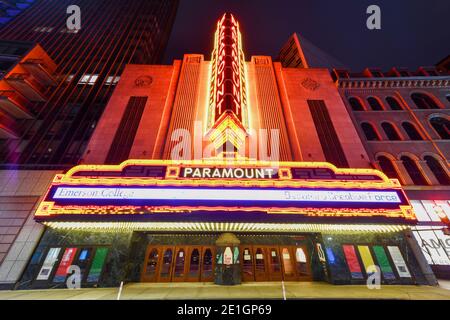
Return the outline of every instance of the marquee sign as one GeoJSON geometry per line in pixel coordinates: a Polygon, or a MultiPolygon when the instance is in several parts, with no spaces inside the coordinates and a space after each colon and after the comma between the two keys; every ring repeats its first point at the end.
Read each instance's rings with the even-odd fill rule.
{"type": "Polygon", "coordinates": [[[243,214],[253,212],[283,215],[293,215],[313,217],[367,217],[378,216],[414,221],[415,217],[410,205],[401,187],[396,180],[390,180],[380,171],[369,169],[339,169],[328,163],[315,163],[235,161],[231,163],[212,161],[129,160],[119,165],[81,165],[73,168],[65,174],[56,176],[45,197],[39,206],[35,216],[37,220],[52,220],[89,217],[89,221],[106,218],[112,219],[119,216],[157,216],[161,214],[190,213],[195,212],[203,214],[205,218],[214,212],[243,214]]]}

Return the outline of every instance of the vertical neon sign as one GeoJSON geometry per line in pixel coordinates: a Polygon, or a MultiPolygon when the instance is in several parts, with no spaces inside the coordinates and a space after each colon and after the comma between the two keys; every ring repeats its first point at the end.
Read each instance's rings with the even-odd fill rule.
{"type": "Polygon", "coordinates": [[[225,142],[230,142],[238,149],[243,144],[248,127],[248,122],[244,56],[242,49],[241,34],[239,30],[239,24],[231,14],[224,14],[217,24],[217,30],[215,34],[215,45],[212,55],[212,74],[211,78],[209,99],[207,133],[217,148],[221,147],[225,142]]]}

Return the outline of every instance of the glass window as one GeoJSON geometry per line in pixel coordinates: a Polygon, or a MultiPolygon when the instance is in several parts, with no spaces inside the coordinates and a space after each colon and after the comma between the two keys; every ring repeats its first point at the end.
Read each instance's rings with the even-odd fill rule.
{"type": "Polygon", "coordinates": [[[377,159],[381,168],[382,171],[390,178],[398,179],[400,182],[400,178],[397,171],[394,166],[391,160],[384,156],[378,156],[377,159]]]}
{"type": "Polygon", "coordinates": [[[400,104],[396,98],[392,97],[386,97],[386,101],[392,110],[403,110],[402,106],[400,104]]]}
{"type": "Polygon", "coordinates": [[[433,99],[428,95],[420,93],[414,93],[410,96],[414,102],[419,109],[440,109],[439,107],[433,99]]]}
{"type": "Polygon", "coordinates": [[[253,274],[253,264],[251,252],[250,248],[244,248],[243,253],[243,258],[242,263],[243,273],[247,275],[252,276],[253,274]]]}
{"type": "Polygon", "coordinates": [[[210,250],[209,248],[205,250],[203,258],[203,277],[209,277],[212,275],[213,271],[213,255],[211,249],[210,250]]]}
{"type": "Polygon", "coordinates": [[[296,256],[296,263],[297,273],[300,275],[307,275],[308,273],[307,262],[307,258],[303,248],[297,246],[295,254],[296,256]]]}
{"type": "Polygon", "coordinates": [[[154,275],[156,272],[157,265],[159,256],[158,251],[156,248],[153,248],[150,253],[148,257],[146,269],[145,273],[150,276],[154,275]]]}
{"type": "Polygon", "coordinates": [[[392,124],[385,122],[384,121],[381,125],[385,133],[389,140],[394,140],[392,141],[401,140],[400,136],[397,131],[392,124]]]}
{"type": "Polygon", "coordinates": [[[419,185],[427,185],[426,179],[425,179],[416,162],[409,157],[406,156],[402,156],[401,159],[405,168],[406,169],[414,184],[419,185]]]}
{"type": "Polygon", "coordinates": [[[191,254],[189,269],[189,276],[191,277],[195,277],[199,275],[200,269],[200,254],[198,249],[194,249],[191,254]]]}
{"type": "Polygon", "coordinates": [[[367,140],[370,141],[376,141],[380,140],[378,134],[374,128],[370,123],[362,123],[361,126],[367,140]]]}
{"type": "Polygon", "coordinates": [[[171,277],[170,276],[170,272],[172,264],[172,260],[173,254],[172,249],[166,249],[166,250],[163,255],[163,259],[161,267],[160,277],[165,278],[171,277]]]}
{"type": "Polygon", "coordinates": [[[353,111],[364,111],[364,108],[361,103],[359,99],[353,97],[349,99],[349,103],[352,108],[353,111]]]}
{"type": "Polygon", "coordinates": [[[450,121],[444,118],[440,117],[434,117],[430,119],[430,123],[432,126],[436,131],[441,139],[445,139],[446,140],[450,139],[450,121]]]}
{"type": "Polygon", "coordinates": [[[185,271],[184,272],[185,264],[185,253],[184,249],[179,249],[176,257],[175,268],[174,276],[177,277],[184,277],[185,271]]]}
{"type": "Polygon", "coordinates": [[[403,122],[402,125],[403,129],[404,129],[408,136],[411,140],[423,140],[422,136],[420,134],[414,125],[408,122],[403,122]]]}
{"type": "Polygon", "coordinates": [[[281,266],[277,248],[271,248],[270,251],[270,256],[271,270],[274,272],[280,272],[281,270],[281,266]]]}
{"type": "Polygon", "coordinates": [[[292,275],[294,274],[294,270],[292,261],[290,253],[288,249],[289,248],[282,248],[282,258],[283,262],[284,270],[285,275],[292,275]]]}
{"type": "Polygon", "coordinates": [[[264,255],[263,250],[260,248],[259,247],[256,251],[255,256],[255,268],[257,272],[265,272],[265,268],[264,255]]]}
{"type": "Polygon", "coordinates": [[[372,109],[372,110],[376,111],[380,111],[384,109],[379,100],[373,97],[369,97],[367,100],[372,109]]]}
{"type": "Polygon", "coordinates": [[[424,159],[432,172],[441,185],[450,185],[450,179],[447,173],[439,161],[435,158],[431,156],[425,156],[424,159]]]}

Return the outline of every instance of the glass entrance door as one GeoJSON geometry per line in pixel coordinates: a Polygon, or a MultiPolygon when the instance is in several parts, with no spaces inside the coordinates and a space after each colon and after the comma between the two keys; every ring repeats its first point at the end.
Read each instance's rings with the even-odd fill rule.
{"type": "Polygon", "coordinates": [[[269,267],[269,280],[275,281],[278,280],[282,280],[282,268],[278,246],[270,246],[266,248],[266,254],[269,267]]]}
{"type": "Polygon", "coordinates": [[[193,246],[195,247],[190,247],[188,248],[188,252],[189,254],[187,264],[188,262],[187,270],[186,281],[195,282],[201,281],[200,280],[201,271],[202,263],[202,254],[201,247],[193,246]]]}
{"type": "Polygon", "coordinates": [[[185,247],[176,247],[175,253],[176,252],[174,265],[173,270],[172,281],[176,282],[180,282],[185,280],[186,274],[187,248],[185,247]]]}
{"type": "Polygon", "coordinates": [[[255,246],[253,250],[254,254],[255,268],[255,281],[265,281],[269,280],[268,273],[267,259],[267,255],[266,252],[267,252],[263,246],[255,246]]]}
{"type": "Polygon", "coordinates": [[[241,264],[242,280],[245,281],[255,281],[255,277],[254,262],[253,250],[251,246],[241,246],[240,250],[241,254],[241,260],[240,258],[241,264]]]}
{"type": "Polygon", "coordinates": [[[172,278],[171,276],[174,258],[174,247],[165,246],[161,246],[161,256],[159,272],[158,281],[161,282],[170,282],[172,278]]]}
{"type": "Polygon", "coordinates": [[[306,246],[295,246],[294,249],[295,263],[298,280],[308,281],[312,279],[311,272],[311,267],[310,269],[311,264],[310,257],[307,250],[306,246]]]}
{"type": "Polygon", "coordinates": [[[281,248],[280,246],[281,257],[283,268],[283,279],[286,281],[291,281],[296,279],[296,275],[294,263],[294,260],[292,252],[292,248],[288,246],[282,246],[281,248]]]}
{"type": "Polygon", "coordinates": [[[214,271],[215,263],[214,259],[215,255],[215,251],[213,247],[203,247],[202,250],[201,271],[201,281],[204,282],[209,282],[214,280],[214,271]]]}
{"type": "Polygon", "coordinates": [[[141,277],[141,281],[146,282],[156,282],[159,270],[160,264],[161,252],[161,248],[157,247],[149,247],[147,248],[146,257],[144,262],[144,266],[143,271],[141,277]]]}

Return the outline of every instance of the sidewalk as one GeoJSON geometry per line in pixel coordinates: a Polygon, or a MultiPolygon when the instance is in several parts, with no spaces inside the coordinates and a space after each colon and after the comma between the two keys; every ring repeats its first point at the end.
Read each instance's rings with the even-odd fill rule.
{"type": "MultiPolygon", "coordinates": [[[[220,286],[208,283],[133,283],[124,286],[121,296],[121,300],[173,299],[283,299],[283,290],[280,282],[261,282],[259,283],[248,283],[237,286],[220,286]]],[[[408,299],[450,300],[450,291],[442,288],[425,286],[383,286],[378,290],[370,290],[364,286],[338,286],[316,282],[286,282],[285,287],[286,299],[408,299]]],[[[75,290],[63,289],[7,291],[0,291],[0,300],[21,299],[30,300],[117,300],[119,288],[92,288],[75,290]]]]}

